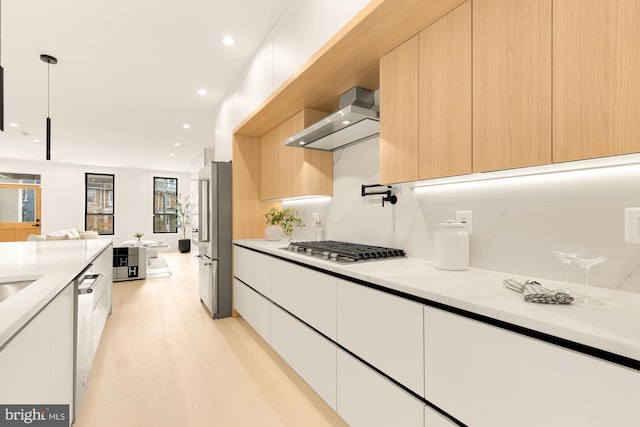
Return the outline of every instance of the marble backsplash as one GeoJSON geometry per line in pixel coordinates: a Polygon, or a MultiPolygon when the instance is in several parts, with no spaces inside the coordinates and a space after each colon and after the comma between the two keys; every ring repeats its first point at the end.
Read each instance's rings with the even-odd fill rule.
{"type": "MultiPolygon", "coordinates": [[[[377,137],[334,152],[334,194],[332,199],[286,203],[299,211],[307,227],[295,231],[294,240],[315,240],[315,231],[311,219],[312,212],[318,212],[322,220],[325,238],[401,248],[413,257],[431,260],[433,256],[433,236],[439,222],[455,218],[455,210],[473,210],[473,232],[470,238],[470,267],[507,272],[541,279],[564,280],[564,266],[550,254],[552,245],[578,245],[588,249],[605,251],[609,260],[592,268],[590,275],[591,285],[640,293],[640,245],[624,243],[624,207],[640,206],[640,188],[637,192],[633,184],[640,182],[640,165],[626,166],[435,186],[416,191],[414,182],[394,186],[394,192],[398,197],[398,204],[382,207],[381,196],[360,197],[361,185],[379,183],[379,141],[377,137]]],[[[583,283],[583,270],[575,265],[570,265],[570,282],[583,283]]]]}

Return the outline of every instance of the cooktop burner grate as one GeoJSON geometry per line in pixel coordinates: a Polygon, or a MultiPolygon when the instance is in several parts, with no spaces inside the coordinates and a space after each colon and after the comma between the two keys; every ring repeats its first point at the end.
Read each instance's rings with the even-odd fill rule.
{"type": "Polygon", "coordinates": [[[294,252],[304,252],[310,255],[320,256],[325,259],[337,261],[350,262],[391,258],[407,256],[404,250],[398,249],[344,242],[334,241],[309,241],[307,242],[294,242],[290,243],[287,249],[294,252]]]}

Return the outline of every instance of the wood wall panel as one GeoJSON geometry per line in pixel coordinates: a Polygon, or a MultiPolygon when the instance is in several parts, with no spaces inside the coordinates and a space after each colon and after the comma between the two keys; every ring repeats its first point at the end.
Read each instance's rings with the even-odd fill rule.
{"type": "Polygon", "coordinates": [[[264,202],[260,200],[260,140],[257,138],[235,135],[233,139],[232,155],[233,159],[233,239],[263,238],[265,226],[266,227],[264,214],[272,207],[281,207],[279,202],[264,202]]]}

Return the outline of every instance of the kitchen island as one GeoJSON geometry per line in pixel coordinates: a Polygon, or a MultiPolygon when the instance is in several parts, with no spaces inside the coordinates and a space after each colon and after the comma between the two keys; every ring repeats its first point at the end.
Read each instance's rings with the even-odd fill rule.
{"type": "MultiPolygon", "coordinates": [[[[76,347],[94,349],[101,332],[111,306],[112,242],[106,238],[89,240],[24,242],[0,243],[0,283],[27,281],[33,282],[0,302],[0,376],[3,380],[3,386],[0,390],[0,405],[14,404],[29,405],[69,405],[68,420],[71,424],[74,410],[74,381],[76,369],[76,347]],[[90,320],[86,326],[89,334],[76,344],[78,322],[76,296],[78,285],[73,280],[89,269],[94,273],[94,286],[90,304],[90,320]]],[[[83,388],[88,380],[88,373],[86,378],[82,376],[79,388],[83,388]]]]}
{"type": "MultiPolygon", "coordinates": [[[[450,425],[454,423],[470,425],[633,425],[634,399],[640,391],[640,295],[608,289],[592,288],[592,296],[605,302],[603,306],[587,306],[577,303],[561,306],[529,303],[501,284],[505,278],[530,279],[511,274],[474,269],[458,272],[436,270],[429,261],[409,258],[341,264],[281,249],[287,243],[258,240],[239,240],[235,242],[235,308],[296,371],[351,425],[378,425],[404,416],[403,425],[450,425]],[[296,347],[315,349],[313,356],[289,347],[283,337],[300,337],[296,347]],[[305,366],[304,358],[316,360],[316,367],[305,366]],[[544,411],[557,406],[552,415],[544,411]],[[308,374],[315,369],[320,375],[308,374]]],[[[541,281],[547,288],[561,287],[561,282],[541,281]]]]}

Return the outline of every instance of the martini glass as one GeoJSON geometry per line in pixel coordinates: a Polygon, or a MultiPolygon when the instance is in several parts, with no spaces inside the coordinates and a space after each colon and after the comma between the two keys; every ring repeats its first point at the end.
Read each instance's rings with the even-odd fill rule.
{"type": "Polygon", "coordinates": [[[588,275],[590,270],[593,266],[601,263],[607,260],[607,258],[604,254],[600,253],[579,253],[574,255],[574,259],[580,267],[585,269],[584,294],[579,300],[581,302],[588,305],[603,305],[602,301],[597,300],[589,297],[588,294],[588,275]]]}
{"type": "Polygon", "coordinates": [[[561,290],[564,292],[569,293],[572,291],[569,287],[569,268],[571,263],[575,258],[577,254],[576,250],[572,248],[559,246],[553,246],[551,249],[551,254],[554,256],[565,265],[565,273],[564,286],[561,290]]]}

